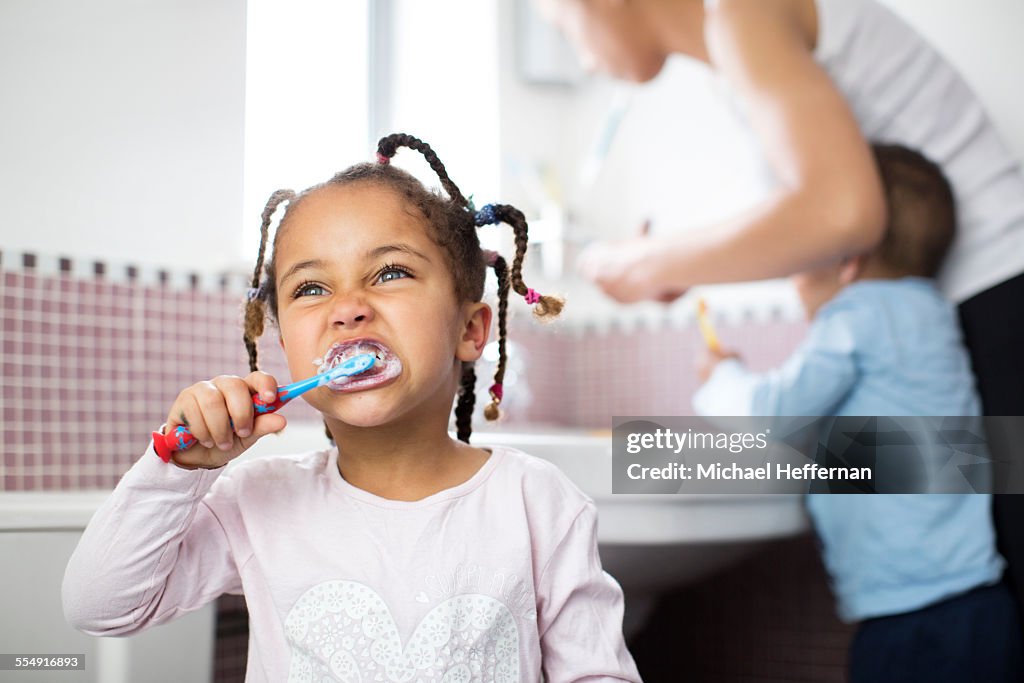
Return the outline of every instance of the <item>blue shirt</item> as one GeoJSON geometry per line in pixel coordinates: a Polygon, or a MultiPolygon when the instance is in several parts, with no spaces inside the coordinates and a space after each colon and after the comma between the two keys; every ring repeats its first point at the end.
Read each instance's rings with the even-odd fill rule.
{"type": "MultiPolygon", "coordinates": [[[[780,368],[764,374],[751,373],[738,360],[724,360],[694,396],[695,410],[702,415],[979,416],[980,404],[955,310],[929,279],[905,278],[898,280],[866,280],[849,285],[819,310],[802,344],[780,368]]],[[[833,583],[841,619],[853,621],[915,610],[982,585],[994,584],[1000,578],[1004,562],[996,550],[988,495],[924,494],[913,495],[811,494],[806,503],[823,545],[823,559],[833,583]]]]}

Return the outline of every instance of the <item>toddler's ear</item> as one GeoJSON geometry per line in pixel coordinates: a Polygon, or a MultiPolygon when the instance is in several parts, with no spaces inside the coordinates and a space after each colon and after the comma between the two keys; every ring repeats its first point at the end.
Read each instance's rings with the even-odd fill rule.
{"type": "Polygon", "coordinates": [[[479,302],[465,305],[462,332],[456,351],[456,357],[462,361],[476,361],[481,355],[489,337],[492,318],[492,308],[487,304],[479,302]]]}
{"type": "Polygon", "coordinates": [[[845,258],[840,266],[839,275],[839,280],[842,285],[848,285],[857,280],[863,272],[866,262],[866,256],[862,255],[845,258]]]}

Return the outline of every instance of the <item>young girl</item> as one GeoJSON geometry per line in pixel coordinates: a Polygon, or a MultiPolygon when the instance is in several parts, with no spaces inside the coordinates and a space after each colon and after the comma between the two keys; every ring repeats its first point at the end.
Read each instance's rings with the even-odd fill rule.
{"type": "Polygon", "coordinates": [[[488,339],[492,310],[481,301],[487,264],[494,268],[499,284],[498,330],[501,355],[487,417],[494,420],[501,397],[508,290],[525,296],[539,315],[557,315],[562,303],[527,288],[520,277],[528,230],[521,212],[507,205],[488,206],[475,214],[430,147],[409,135],[391,135],[379,143],[377,164],[359,164],[296,196],[286,190],[273,194],[263,214],[261,247],[246,312],[246,340],[252,373],[245,378],[221,376],[182,390],[168,413],[165,430],[186,424],[199,443],[164,463],[150,446],[91,521],[67,568],[62,592],[67,619],[92,635],[125,635],[165,622],[227,593],[246,594],[251,627],[247,681],[541,681],[640,681],[622,636],[623,593],[599,565],[594,504],[552,465],[512,449],[469,446],[475,377],[472,367],[488,339]],[[322,415],[335,446],[319,452],[240,463],[225,474],[223,466],[265,435],[285,428],[281,414],[254,415],[252,393],[273,399],[278,381],[257,369],[257,339],[262,333],[265,305],[278,326],[292,378],[306,378],[355,354],[375,353],[375,366],[345,385],[321,387],[303,395],[322,415]],[[388,162],[401,145],[421,152],[439,177],[448,198],[433,193],[388,162]],[[513,226],[517,251],[510,271],[501,257],[481,251],[475,228],[503,222],[513,226]],[[289,201],[260,281],[269,224],[277,205],[289,201]],[[448,415],[457,392],[458,442],[447,434],[448,415]]]}

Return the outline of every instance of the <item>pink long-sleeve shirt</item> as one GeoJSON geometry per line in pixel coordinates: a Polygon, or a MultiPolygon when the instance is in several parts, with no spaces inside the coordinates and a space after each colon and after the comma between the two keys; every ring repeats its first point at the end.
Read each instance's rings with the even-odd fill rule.
{"type": "Polygon", "coordinates": [[[64,609],[70,624],[91,635],[125,635],[171,620],[226,593],[244,593],[250,615],[250,640],[247,681],[519,682],[640,681],[622,634],[623,596],[618,584],[602,570],[597,550],[595,505],[550,463],[509,448],[493,447],[486,463],[468,481],[415,502],[387,500],[350,485],[339,474],[336,449],[294,456],[259,459],[216,470],[188,470],[160,461],[150,446],[91,520],[68,565],[63,586],[64,609]]]}

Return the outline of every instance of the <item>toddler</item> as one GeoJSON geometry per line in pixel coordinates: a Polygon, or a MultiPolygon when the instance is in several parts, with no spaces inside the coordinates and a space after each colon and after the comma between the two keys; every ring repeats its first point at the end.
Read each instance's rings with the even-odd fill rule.
{"type": "MultiPolygon", "coordinates": [[[[970,416],[982,414],[954,307],[942,298],[933,279],[956,232],[953,194],[940,169],[921,155],[904,147],[877,145],[873,149],[886,192],[889,220],[882,243],[871,251],[792,278],[812,323],[805,341],[781,368],[764,374],[750,373],[734,354],[708,351],[699,368],[705,382],[693,399],[699,415],[817,416],[970,416]]],[[[1009,591],[1000,580],[1005,562],[995,548],[990,495],[809,495],[806,503],[822,544],[824,564],[830,575],[841,619],[860,623],[850,650],[851,681],[1017,681],[1022,675],[1019,626],[1009,591]]]]}
{"type": "Polygon", "coordinates": [[[557,315],[562,303],[526,287],[520,271],[527,246],[527,224],[518,209],[492,204],[475,213],[430,147],[412,136],[394,134],[379,141],[377,164],[359,164],[300,194],[275,192],[263,213],[261,243],[246,311],[245,340],[252,372],[243,378],[224,375],[187,387],[172,404],[163,430],[187,426],[199,443],[163,462],[150,445],[90,522],[67,567],[63,588],[64,613],[74,626],[92,635],[126,635],[171,620],[226,593],[245,594],[251,621],[247,681],[482,681],[640,681],[622,635],[623,595],[617,583],[602,570],[597,549],[595,505],[553,465],[510,448],[470,446],[475,378],[473,366],[488,339],[493,311],[482,299],[486,266],[495,269],[499,287],[498,325],[500,357],[486,417],[497,418],[505,366],[505,322],[509,290],[525,297],[538,315],[557,315]],[[273,400],[278,380],[258,370],[258,345],[266,310],[276,324],[290,373],[298,381],[364,352],[376,355],[371,369],[349,381],[315,389],[302,396],[321,413],[334,446],[317,452],[243,462],[225,471],[224,466],[263,436],[286,427],[282,414],[254,414],[252,394],[273,400]],[[415,178],[389,164],[399,146],[419,150],[439,177],[447,197],[427,191],[415,178]],[[510,269],[500,255],[481,251],[476,228],[503,222],[514,229],[516,252],[510,269]],[[266,268],[263,264],[271,217],[287,201],[266,268]],[[458,441],[449,437],[447,427],[455,396],[458,441]]]}

